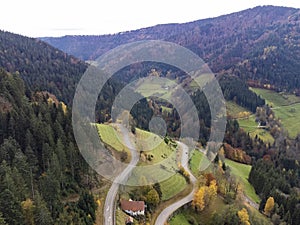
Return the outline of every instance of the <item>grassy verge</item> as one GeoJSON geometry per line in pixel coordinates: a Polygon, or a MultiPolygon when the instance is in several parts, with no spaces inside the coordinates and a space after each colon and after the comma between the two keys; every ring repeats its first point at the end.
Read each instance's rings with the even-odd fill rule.
{"type": "Polygon", "coordinates": [[[178,174],[175,174],[175,175],[164,181],[160,183],[162,194],[162,200],[164,201],[169,199],[173,197],[177,194],[182,191],[186,188],[187,183],[185,179],[182,175],[178,174]]]}
{"type": "Polygon", "coordinates": [[[169,199],[169,200],[161,202],[156,209],[152,214],[152,218],[150,224],[150,225],[154,225],[155,223],[156,218],[158,217],[161,212],[162,211],[167,207],[172,204],[183,198],[188,195],[192,191],[193,187],[192,183],[191,185],[190,183],[185,189],[172,198],[169,199]]]}
{"type": "Polygon", "coordinates": [[[189,163],[191,171],[193,174],[193,175],[197,177],[199,172],[199,168],[201,161],[203,157],[203,153],[197,150],[195,150],[195,152],[194,150],[190,159],[190,163],[189,163]]]}
{"type": "Polygon", "coordinates": [[[257,203],[261,202],[260,201],[259,197],[257,195],[253,187],[249,182],[248,180],[249,174],[251,170],[251,167],[252,166],[239,163],[226,159],[225,160],[226,165],[230,167],[231,173],[237,177],[240,181],[243,186],[243,189],[246,195],[253,201],[257,203]]]}
{"type": "Polygon", "coordinates": [[[171,219],[170,224],[171,225],[190,225],[190,224],[184,213],[180,213],[176,215],[171,219]]]}

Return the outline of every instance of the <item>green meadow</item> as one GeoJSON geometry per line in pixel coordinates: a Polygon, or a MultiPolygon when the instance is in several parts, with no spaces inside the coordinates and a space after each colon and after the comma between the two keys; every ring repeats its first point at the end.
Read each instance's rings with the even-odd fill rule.
{"type": "Polygon", "coordinates": [[[110,146],[117,151],[121,151],[126,150],[124,151],[129,151],[125,145],[123,143],[122,138],[120,135],[120,131],[117,130],[119,129],[110,125],[102,124],[96,124],[98,131],[100,137],[103,142],[110,146]]]}
{"type": "Polygon", "coordinates": [[[225,163],[230,169],[232,174],[238,178],[236,179],[239,179],[243,187],[244,193],[253,201],[257,203],[261,202],[255,191],[253,187],[249,182],[248,180],[249,174],[251,170],[251,166],[235,162],[231,160],[227,159],[225,159],[225,163]]]}
{"type": "Polygon", "coordinates": [[[160,183],[162,194],[162,201],[167,200],[171,198],[177,194],[185,189],[187,185],[187,183],[184,177],[178,173],[168,179],[160,183]]]}
{"type": "Polygon", "coordinates": [[[269,90],[254,88],[252,88],[252,90],[266,100],[266,103],[273,108],[274,113],[276,118],[279,119],[283,126],[286,131],[288,131],[289,135],[291,138],[295,138],[300,131],[300,97],[294,95],[281,92],[281,93],[269,90]]]}
{"type": "Polygon", "coordinates": [[[241,115],[243,112],[247,112],[247,113],[251,114],[251,112],[245,108],[241,106],[240,106],[234,102],[232,101],[226,101],[226,107],[227,115],[231,117],[232,118],[237,119],[241,117],[241,115]]]}

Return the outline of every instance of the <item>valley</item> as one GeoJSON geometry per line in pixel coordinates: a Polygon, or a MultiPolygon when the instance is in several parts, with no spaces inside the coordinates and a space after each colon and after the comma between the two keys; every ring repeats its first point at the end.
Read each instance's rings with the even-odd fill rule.
{"type": "MultiPolygon", "coordinates": [[[[32,38],[0,30],[0,225],[222,225],[226,224],[235,225],[300,225],[300,219],[300,9],[275,6],[259,6],[222,16],[183,23],[163,24],[136,30],[106,35],[72,35],[60,37],[32,38]],[[170,61],[176,59],[174,65],[153,61],[141,61],[129,50],[107,66],[118,66],[120,62],[135,59],[134,63],[121,68],[106,81],[102,88],[94,99],[86,99],[90,86],[95,86],[98,77],[93,77],[83,86],[79,85],[86,71],[94,70],[101,75],[97,58],[111,56],[111,50],[124,44],[151,40],[162,41],[190,51],[193,57],[203,60],[200,71],[193,71],[189,74],[176,66],[187,60],[188,65],[195,65],[186,58],[176,58],[178,52],[171,48],[151,48],[147,53],[155,52],[154,56],[165,56],[170,53],[170,61]],[[104,166],[107,172],[121,172],[115,177],[101,173],[104,166]],[[211,90],[213,77],[219,88],[211,90]],[[126,104],[133,99],[138,99],[129,109],[126,104]],[[82,107],[75,111],[79,98],[83,103],[82,107]],[[80,137],[76,136],[75,128],[80,127],[80,137]],[[182,88],[184,95],[173,93],[182,88]],[[86,115],[85,110],[91,108],[91,115],[86,115]],[[218,107],[226,104],[226,111],[218,107]],[[211,115],[214,109],[218,111],[215,116],[211,115]],[[188,114],[192,108],[196,114],[188,114]],[[202,76],[192,77],[199,72],[202,76]],[[120,168],[116,162],[123,163],[120,168]],[[83,151],[82,145],[89,154],[83,151]]],[[[146,58],[141,50],[141,58],[146,58]]]]}

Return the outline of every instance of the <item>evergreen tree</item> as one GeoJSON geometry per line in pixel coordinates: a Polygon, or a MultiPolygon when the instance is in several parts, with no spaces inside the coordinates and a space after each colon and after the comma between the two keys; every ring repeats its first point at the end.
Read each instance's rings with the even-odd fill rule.
{"type": "Polygon", "coordinates": [[[39,193],[37,193],[35,194],[34,205],[35,205],[34,210],[34,220],[35,224],[42,225],[53,225],[53,220],[51,216],[51,214],[48,209],[46,205],[46,204],[42,198],[39,193]]]}
{"type": "Polygon", "coordinates": [[[7,189],[4,190],[4,191],[0,193],[0,212],[2,212],[3,216],[3,217],[8,224],[11,225],[20,225],[24,224],[24,220],[21,212],[21,207],[18,201],[11,191],[7,189]]]}
{"type": "Polygon", "coordinates": [[[7,223],[6,223],[4,218],[3,217],[2,213],[0,211],[0,225],[7,225],[7,223]]]}

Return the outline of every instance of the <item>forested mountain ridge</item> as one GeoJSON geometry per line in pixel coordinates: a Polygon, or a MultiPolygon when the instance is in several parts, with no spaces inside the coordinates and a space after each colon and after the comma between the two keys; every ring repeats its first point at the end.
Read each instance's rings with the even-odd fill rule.
{"type": "Polygon", "coordinates": [[[269,6],[263,7],[257,7],[239,12],[214,18],[206,19],[183,24],[175,24],[159,25],[152,27],[110,35],[94,36],[67,36],[59,38],[41,38],[45,41],[68,53],[85,60],[94,59],[111,49],[121,44],[135,41],[155,39],[169,41],[177,43],[190,49],[204,59],[215,73],[222,73],[225,71],[235,74],[246,80],[252,79],[265,84],[271,84],[281,89],[297,90],[300,83],[298,73],[300,69],[300,37],[300,9],[269,6]]]}
{"type": "Polygon", "coordinates": [[[5,68],[6,71],[19,73],[27,85],[27,88],[33,91],[48,91],[53,94],[59,99],[69,104],[73,98],[76,84],[79,80],[87,67],[85,63],[72,56],[65,53],[60,50],[53,47],[48,44],[37,39],[30,38],[7,32],[0,31],[0,67],[5,68]]]}

